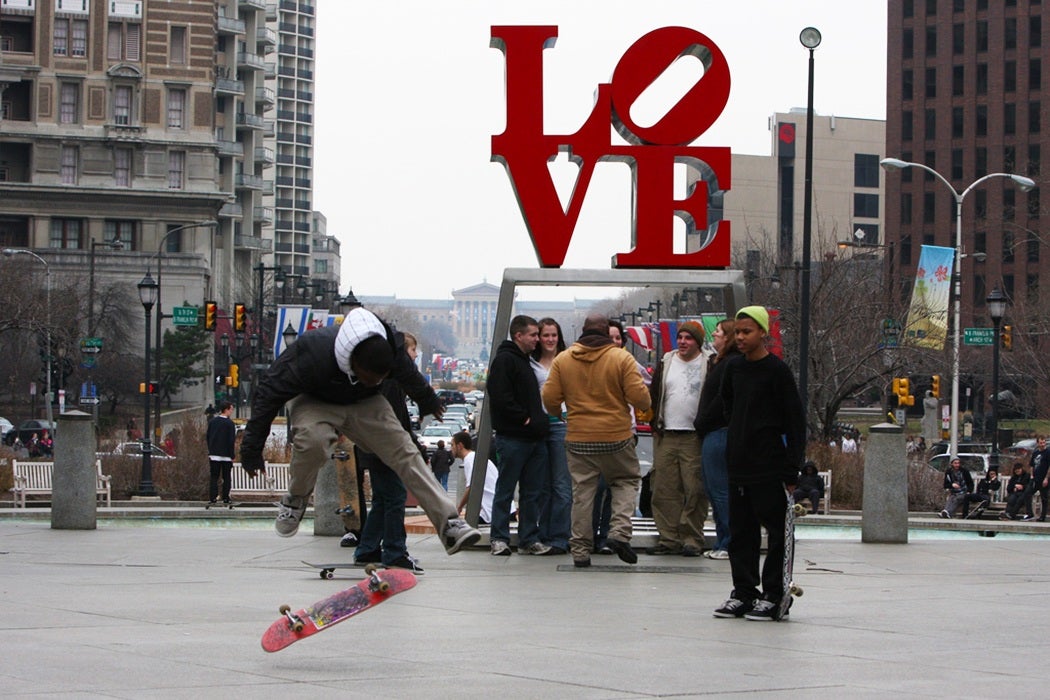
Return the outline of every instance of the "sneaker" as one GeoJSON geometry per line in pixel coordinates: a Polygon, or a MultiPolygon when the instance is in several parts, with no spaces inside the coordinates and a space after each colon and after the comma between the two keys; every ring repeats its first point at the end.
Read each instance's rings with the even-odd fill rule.
{"type": "Polygon", "coordinates": [[[1031,521],[1035,519],[1035,516],[1026,514],[1026,515],[1021,518],[1022,521],[1031,521]]]}
{"type": "Polygon", "coordinates": [[[725,550],[721,550],[716,549],[712,550],[709,550],[703,553],[703,556],[710,559],[725,560],[729,559],[729,553],[725,550]]]}
{"type": "Polygon", "coordinates": [[[638,559],[637,555],[628,542],[610,539],[607,544],[622,561],[628,564],[636,564],[638,559]]]}
{"type": "Polygon", "coordinates": [[[751,610],[745,613],[744,617],[749,620],[756,621],[774,621],[777,610],[777,603],[763,599],[758,599],[754,604],[751,610]]]}
{"type": "Polygon", "coordinates": [[[744,601],[734,598],[730,598],[720,607],[713,611],[713,616],[720,618],[740,618],[747,614],[754,606],[754,602],[744,601]]]}
{"type": "Polygon", "coordinates": [[[539,542],[534,542],[525,546],[518,546],[518,554],[528,554],[540,556],[549,554],[552,548],[539,542]]]}
{"type": "Polygon", "coordinates": [[[492,540],[490,546],[490,554],[493,556],[510,556],[512,553],[510,546],[507,542],[499,540],[492,540]]]}
{"type": "Polygon", "coordinates": [[[602,555],[610,555],[615,554],[611,547],[609,547],[606,543],[596,550],[596,553],[602,555]]]}
{"type": "Polygon", "coordinates": [[[394,568],[407,570],[417,575],[421,575],[425,573],[423,568],[419,565],[417,560],[410,556],[406,555],[384,565],[388,568],[394,568]]]}
{"type": "Polygon", "coordinates": [[[942,510],[940,513],[940,517],[944,519],[950,519],[951,517],[947,510],[942,510]]]}
{"type": "Polygon", "coordinates": [[[568,550],[565,548],[557,546],[550,546],[550,551],[546,554],[555,556],[558,555],[563,555],[568,553],[568,550]]]}
{"type": "Polygon", "coordinates": [[[354,547],[356,548],[359,542],[357,535],[353,532],[348,532],[340,539],[340,547],[354,547]]]}
{"type": "Polygon", "coordinates": [[[303,505],[299,507],[288,505],[284,503],[284,499],[277,503],[278,509],[278,514],[275,521],[275,529],[278,535],[282,537],[290,537],[296,534],[306,509],[305,499],[294,499],[293,496],[290,500],[299,500],[303,505]]]}
{"type": "Polygon", "coordinates": [[[682,555],[682,548],[669,546],[662,543],[660,543],[649,549],[647,553],[650,555],[682,555]]]}
{"type": "Polygon", "coordinates": [[[476,529],[470,526],[465,520],[457,518],[451,518],[447,522],[443,535],[444,544],[447,552],[450,555],[457,553],[461,549],[475,544],[481,537],[481,533],[476,529]]]}
{"type": "Polygon", "coordinates": [[[591,566],[591,561],[589,557],[584,559],[574,559],[574,568],[587,568],[591,566]]]}
{"type": "Polygon", "coordinates": [[[375,551],[365,552],[354,556],[354,564],[381,563],[381,554],[379,550],[373,550],[375,551]]]}
{"type": "Polygon", "coordinates": [[[684,557],[688,557],[693,558],[702,556],[702,551],[699,547],[687,546],[683,547],[681,554],[684,557]]]}

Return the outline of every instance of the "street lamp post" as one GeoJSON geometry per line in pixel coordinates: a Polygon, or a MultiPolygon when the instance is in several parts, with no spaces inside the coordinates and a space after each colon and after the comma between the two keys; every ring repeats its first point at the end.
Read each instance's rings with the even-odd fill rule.
{"type": "Polygon", "coordinates": [[[953,272],[953,319],[952,378],[949,455],[958,456],[959,410],[959,387],[961,331],[961,263],[963,252],[962,229],[962,205],[965,198],[974,188],[988,180],[995,178],[1005,178],[1014,182],[1023,193],[1029,191],[1037,185],[1032,179],[1019,175],[1007,173],[989,173],[977,179],[962,191],[957,191],[945,177],[935,170],[923,164],[888,157],[879,162],[884,169],[901,169],[909,167],[916,167],[930,173],[944,184],[953,195],[955,203],[956,224],[955,249],[953,272]]]}
{"type": "Polygon", "coordinates": [[[803,231],[803,247],[802,252],[799,347],[799,372],[798,379],[799,391],[808,423],[809,402],[808,391],[808,367],[810,312],[810,283],[811,261],[813,164],[814,76],[815,61],[814,52],[821,42],[821,33],[815,27],[805,27],[800,34],[800,43],[809,51],[805,159],[803,231]]]}
{"type": "Polygon", "coordinates": [[[7,257],[17,254],[29,255],[45,265],[46,281],[46,310],[47,318],[46,341],[47,346],[45,354],[46,374],[46,418],[50,432],[54,432],[52,400],[52,324],[51,291],[52,287],[50,265],[45,259],[33,251],[22,249],[5,248],[2,253],[7,257]]]}
{"type": "Polygon", "coordinates": [[[1000,353],[1000,333],[1001,323],[1005,314],[1008,300],[997,285],[985,300],[995,329],[993,349],[992,408],[992,457],[991,466],[998,468],[999,448],[999,434],[998,430],[999,412],[1000,353]]]}
{"type": "MultiPolygon", "coordinates": [[[[164,317],[163,307],[161,299],[162,281],[162,253],[164,244],[170,236],[185,230],[197,228],[213,228],[218,226],[218,222],[214,220],[205,220],[176,227],[168,230],[160,240],[156,253],[147,262],[147,272],[153,257],[157,260],[158,274],[156,280],[156,300],[157,312],[155,330],[156,342],[155,374],[159,383],[161,377],[162,322],[164,317]]],[[[160,393],[158,392],[156,397],[155,412],[155,428],[159,442],[161,428],[160,409],[160,393]]]]}
{"type": "Polygon", "coordinates": [[[151,347],[150,318],[152,309],[157,300],[159,292],[159,286],[148,270],[146,275],[137,285],[141,302],[145,313],[144,337],[145,341],[145,358],[144,362],[145,380],[144,405],[144,427],[142,445],[142,463],[139,496],[152,497],[156,496],[152,477],[150,424],[151,416],[150,371],[151,347]]]}

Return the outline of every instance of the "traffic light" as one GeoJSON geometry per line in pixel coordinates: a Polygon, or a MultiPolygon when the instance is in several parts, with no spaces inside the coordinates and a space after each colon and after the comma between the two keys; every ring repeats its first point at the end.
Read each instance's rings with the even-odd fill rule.
{"type": "Polygon", "coordinates": [[[941,377],[938,373],[932,376],[932,385],[931,392],[933,397],[937,398],[941,398],[941,377]]]}
{"type": "Polygon", "coordinates": [[[205,311],[204,315],[205,321],[205,330],[210,331],[214,331],[216,328],[217,318],[218,312],[217,303],[212,301],[207,301],[205,304],[205,311]]]}
{"type": "Polygon", "coordinates": [[[147,387],[149,394],[156,394],[158,391],[158,382],[148,382],[148,387],[146,382],[140,382],[139,387],[139,393],[143,394],[147,393],[147,387]]]}
{"type": "Polygon", "coordinates": [[[229,386],[234,387],[239,387],[239,366],[235,364],[231,364],[229,368],[229,380],[229,386]]]}
{"type": "Polygon", "coordinates": [[[1001,331],[1001,342],[1003,350],[1012,350],[1012,325],[1003,325],[1001,331]]]}
{"type": "Polygon", "coordinates": [[[910,383],[907,377],[893,378],[893,393],[897,395],[898,406],[914,406],[914,397],[910,393],[910,383]]]}
{"type": "Polygon", "coordinates": [[[242,303],[236,303],[234,306],[234,328],[235,332],[244,332],[246,329],[246,306],[242,303]]]}

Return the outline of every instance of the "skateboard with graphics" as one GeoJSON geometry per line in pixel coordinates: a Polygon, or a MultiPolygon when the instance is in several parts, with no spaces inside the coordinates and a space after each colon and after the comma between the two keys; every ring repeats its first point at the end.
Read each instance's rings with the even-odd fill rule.
{"type": "Polygon", "coordinates": [[[802,597],[803,589],[793,581],[794,550],[795,544],[795,517],[802,517],[809,512],[802,504],[793,503],[792,495],[785,487],[785,494],[788,504],[785,510],[784,555],[782,596],[773,619],[780,621],[784,618],[791,606],[794,597],[802,597]]]}
{"type": "Polygon", "coordinates": [[[279,606],[281,617],[270,626],[263,635],[261,641],[262,648],[269,653],[284,649],[299,640],[313,635],[380,604],[385,600],[416,585],[416,578],[410,571],[395,569],[379,571],[373,564],[365,567],[366,578],[352,587],[334,594],[306,608],[293,612],[287,604],[279,606]]]}

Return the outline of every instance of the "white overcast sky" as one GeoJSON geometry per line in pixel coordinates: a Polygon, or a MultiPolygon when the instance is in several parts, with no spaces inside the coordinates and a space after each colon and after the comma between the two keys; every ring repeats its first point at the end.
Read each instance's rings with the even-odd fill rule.
{"type": "MultiPolygon", "coordinates": [[[[558,25],[556,47],[545,51],[545,133],[574,133],[592,111],[595,86],[609,81],[618,59],[639,37],[660,26],[686,26],[707,35],[727,57],[732,83],[728,106],[712,127],[694,145],[730,147],[733,153],[770,154],[769,116],[806,104],[808,52],[798,41],[802,28],[815,25],[824,36],[816,55],[814,107],[818,114],[885,119],[886,0],[647,0],[531,0],[525,3],[471,0],[392,0],[388,2],[326,0],[317,3],[314,165],[314,207],[327,217],[328,232],[342,240],[342,285],[360,295],[396,295],[402,298],[449,298],[451,290],[486,280],[499,286],[505,267],[539,267],[504,167],[490,161],[490,138],[505,128],[504,54],[488,46],[492,24],[558,25]]],[[[629,173],[625,164],[598,164],[563,267],[609,269],[611,255],[631,249],[629,173]]],[[[686,64],[678,77],[667,79],[666,104],[672,104],[695,79],[686,64]]],[[[526,290],[522,298],[555,298],[552,291],[526,290]]],[[[657,96],[651,118],[664,114],[657,96]]]]}

